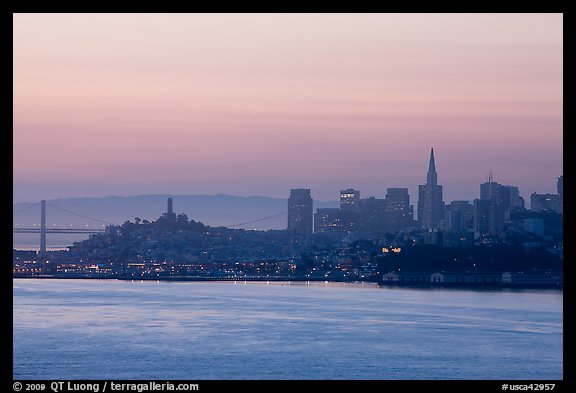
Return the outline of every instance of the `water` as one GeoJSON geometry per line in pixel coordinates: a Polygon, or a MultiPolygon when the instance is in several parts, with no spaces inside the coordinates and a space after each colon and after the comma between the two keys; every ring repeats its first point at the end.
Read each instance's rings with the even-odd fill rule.
{"type": "Polygon", "coordinates": [[[14,353],[14,379],[399,379],[562,379],[562,291],[507,291],[422,290],[399,288],[379,288],[372,284],[219,283],[185,282],[139,282],[104,280],[53,280],[15,279],[13,283],[14,353]]]}
{"type": "MultiPolygon", "coordinates": [[[[21,245],[13,246],[14,249],[24,251],[32,251],[39,252],[40,248],[39,246],[33,245],[28,245],[25,244],[21,245]]],[[[46,249],[48,251],[67,251],[69,246],[61,245],[63,246],[47,246],[46,249]]]]}
{"type": "MultiPolygon", "coordinates": [[[[91,235],[87,234],[71,234],[47,233],[47,246],[48,250],[53,250],[66,249],[75,242],[86,240],[91,235]]],[[[40,234],[36,233],[32,234],[28,233],[13,233],[13,248],[20,250],[33,250],[38,251],[40,246],[40,234]]]]}

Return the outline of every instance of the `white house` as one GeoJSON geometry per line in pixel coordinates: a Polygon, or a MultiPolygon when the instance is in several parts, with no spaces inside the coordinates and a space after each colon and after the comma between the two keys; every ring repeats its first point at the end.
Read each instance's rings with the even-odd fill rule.
{"type": "Polygon", "coordinates": [[[444,282],[444,276],[443,274],[439,272],[436,272],[431,275],[431,282],[434,283],[440,283],[444,282]]]}
{"type": "Polygon", "coordinates": [[[399,281],[399,275],[393,272],[389,272],[385,274],[384,274],[382,278],[382,281],[386,282],[387,281],[399,281]]]}

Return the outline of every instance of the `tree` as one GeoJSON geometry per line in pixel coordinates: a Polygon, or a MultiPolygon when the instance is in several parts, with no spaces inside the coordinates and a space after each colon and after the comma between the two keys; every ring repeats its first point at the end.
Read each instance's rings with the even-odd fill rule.
{"type": "Polygon", "coordinates": [[[188,223],[188,218],[186,214],[182,213],[178,215],[176,221],[177,225],[181,227],[185,227],[188,223]]]}

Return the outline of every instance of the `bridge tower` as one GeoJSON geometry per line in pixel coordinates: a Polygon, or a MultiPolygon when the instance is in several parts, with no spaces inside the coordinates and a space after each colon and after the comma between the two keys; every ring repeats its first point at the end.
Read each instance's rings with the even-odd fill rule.
{"type": "Polygon", "coordinates": [[[46,201],[42,199],[41,204],[41,214],[40,237],[40,244],[39,257],[45,257],[47,252],[46,247],[46,201]]]}

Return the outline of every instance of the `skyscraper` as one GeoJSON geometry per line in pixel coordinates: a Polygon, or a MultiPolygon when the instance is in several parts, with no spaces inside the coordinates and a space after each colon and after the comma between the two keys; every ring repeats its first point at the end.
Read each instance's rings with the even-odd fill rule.
{"type": "Polygon", "coordinates": [[[310,189],[291,189],[290,196],[288,200],[288,230],[293,230],[300,234],[308,235],[312,234],[313,228],[313,200],[310,193],[310,189]]]}
{"type": "Polygon", "coordinates": [[[491,220],[494,216],[490,210],[494,206],[490,200],[482,199],[475,199],[473,205],[473,225],[474,231],[477,236],[488,233],[490,232],[491,220]]]}
{"type": "Polygon", "coordinates": [[[422,228],[438,228],[442,219],[444,218],[444,203],[442,200],[442,186],[437,184],[437,175],[435,165],[435,161],[433,147],[431,150],[426,184],[419,186],[418,215],[418,222],[422,228]]]}
{"type": "Polygon", "coordinates": [[[489,210],[490,216],[488,232],[497,232],[504,229],[504,224],[509,221],[512,210],[513,202],[518,203],[516,195],[515,195],[518,191],[517,187],[511,186],[506,186],[493,181],[492,179],[492,175],[490,175],[487,182],[480,185],[480,200],[489,201],[489,210]]]}
{"type": "Polygon", "coordinates": [[[340,195],[340,210],[345,211],[358,211],[360,198],[360,191],[353,189],[347,189],[345,190],[341,190],[340,195]]]}
{"type": "Polygon", "coordinates": [[[563,199],[563,176],[559,176],[557,180],[557,192],[561,199],[563,199]]]}
{"type": "Polygon", "coordinates": [[[343,230],[348,233],[359,231],[359,213],[360,195],[360,191],[353,189],[346,189],[340,191],[340,219],[343,230]]]}
{"type": "Polygon", "coordinates": [[[536,212],[547,211],[553,211],[560,214],[563,214],[563,200],[559,194],[542,194],[533,193],[531,196],[531,210],[536,212]]]}
{"type": "Polygon", "coordinates": [[[460,233],[466,232],[472,227],[474,214],[473,205],[469,201],[461,200],[459,201],[453,201],[445,207],[445,228],[447,232],[460,233]]]}
{"type": "Polygon", "coordinates": [[[510,200],[509,204],[510,208],[510,213],[517,211],[520,211],[524,209],[524,199],[520,196],[518,187],[516,186],[512,186],[508,185],[504,187],[507,187],[510,193],[510,200]]]}
{"type": "Polygon", "coordinates": [[[493,234],[503,230],[507,221],[508,221],[514,205],[518,205],[521,200],[518,192],[518,188],[514,186],[506,186],[493,181],[491,173],[487,182],[480,184],[480,199],[474,201],[474,232],[478,235],[489,233],[493,234]]]}
{"type": "Polygon", "coordinates": [[[386,231],[386,199],[379,199],[372,196],[364,199],[360,199],[359,204],[359,211],[360,231],[370,233],[384,234],[386,231]]]}
{"type": "Polygon", "coordinates": [[[385,219],[388,232],[396,232],[404,229],[412,224],[413,218],[413,206],[410,205],[409,200],[408,188],[388,188],[385,201],[386,201],[385,209],[386,219],[385,219]]]}
{"type": "Polygon", "coordinates": [[[499,204],[504,204],[504,199],[502,193],[502,189],[503,185],[494,181],[491,174],[490,174],[487,182],[480,184],[480,199],[485,200],[489,200],[499,204]]]}

